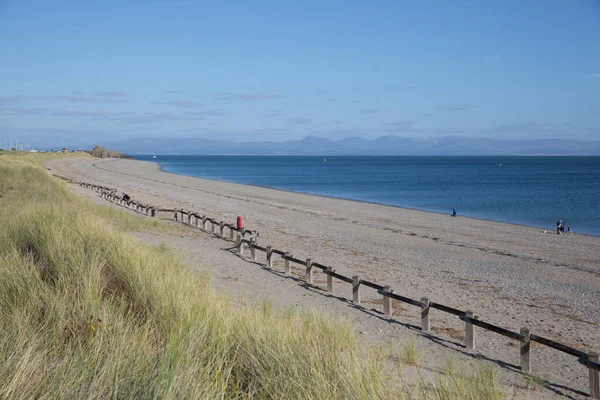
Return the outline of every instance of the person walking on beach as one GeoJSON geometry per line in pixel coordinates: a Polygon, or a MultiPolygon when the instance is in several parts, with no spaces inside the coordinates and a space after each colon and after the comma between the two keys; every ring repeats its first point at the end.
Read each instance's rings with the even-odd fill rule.
{"type": "Polygon", "coordinates": [[[564,224],[562,220],[558,220],[560,221],[557,221],[557,233],[558,235],[562,235],[564,232],[564,224]]]}
{"type": "Polygon", "coordinates": [[[456,208],[454,207],[452,211],[452,215],[450,216],[455,217],[456,217],[457,213],[456,212],[456,208]]]}

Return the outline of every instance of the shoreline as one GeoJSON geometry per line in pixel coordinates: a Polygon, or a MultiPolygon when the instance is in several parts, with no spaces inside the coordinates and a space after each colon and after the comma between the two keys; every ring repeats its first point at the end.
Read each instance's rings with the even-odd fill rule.
{"type": "MultiPolygon", "coordinates": [[[[135,161],[156,164],[161,172],[172,175],[181,176],[209,181],[214,183],[220,182],[237,185],[262,189],[267,189],[279,191],[287,193],[298,194],[338,200],[348,201],[358,203],[374,205],[410,211],[428,213],[440,216],[452,216],[449,214],[418,208],[388,204],[372,201],[327,195],[305,192],[247,183],[211,179],[206,177],[172,172],[165,170],[163,166],[159,161],[143,160],[135,159],[135,161]]],[[[538,226],[514,222],[503,221],[489,218],[482,218],[465,215],[457,215],[457,218],[470,219],[494,223],[503,224],[534,229],[538,229],[548,233],[544,234],[555,234],[555,228],[550,227],[546,228],[538,226]]],[[[600,234],[596,235],[588,233],[569,232],[568,235],[573,235],[586,236],[596,238],[600,238],[600,234]]]]}

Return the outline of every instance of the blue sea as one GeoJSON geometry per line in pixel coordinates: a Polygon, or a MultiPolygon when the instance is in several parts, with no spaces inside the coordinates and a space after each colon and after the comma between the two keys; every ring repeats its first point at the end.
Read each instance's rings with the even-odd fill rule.
{"type": "Polygon", "coordinates": [[[150,156],[137,156],[139,160],[157,161],[166,172],[231,182],[262,186],[286,190],[383,204],[449,214],[455,206],[458,215],[533,226],[545,229],[555,229],[557,220],[562,219],[574,232],[600,235],[600,157],[509,157],[483,156],[479,157],[336,156],[158,156],[155,160],[150,156]]]}

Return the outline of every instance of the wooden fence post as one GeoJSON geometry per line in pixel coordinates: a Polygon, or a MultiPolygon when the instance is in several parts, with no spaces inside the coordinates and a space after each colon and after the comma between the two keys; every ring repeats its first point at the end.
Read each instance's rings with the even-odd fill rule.
{"type": "Polygon", "coordinates": [[[521,371],[527,374],[531,373],[531,353],[530,330],[527,328],[521,328],[520,332],[521,336],[520,343],[520,361],[521,371]]]}
{"type": "Polygon", "coordinates": [[[268,245],[266,255],[267,265],[268,267],[272,267],[272,247],[268,245]]]}
{"type": "Polygon", "coordinates": [[[388,295],[391,291],[389,286],[384,286],[382,293],[383,297],[383,301],[384,315],[389,318],[391,318],[393,310],[392,309],[392,299],[388,295]]]}
{"type": "Polygon", "coordinates": [[[333,274],[333,268],[331,267],[327,267],[326,271],[327,275],[327,291],[330,293],[334,292],[333,291],[333,278],[331,274],[332,272],[333,274]]]}
{"type": "MultiPolygon", "coordinates": [[[[475,336],[474,325],[467,319],[465,319],[465,344],[467,349],[471,350],[475,350],[475,336]]],[[[474,319],[474,315],[473,311],[469,310],[464,313],[467,318],[474,319]]]]}
{"type": "MultiPolygon", "coordinates": [[[[600,371],[589,368],[589,374],[590,394],[591,399],[600,399],[600,371]]],[[[589,352],[589,361],[596,362],[594,363],[599,363],[600,358],[598,352],[589,352]]]]}
{"type": "Polygon", "coordinates": [[[230,226],[229,228],[230,230],[230,239],[233,240],[234,238],[234,231],[233,227],[230,226]]]}
{"type": "MultiPolygon", "coordinates": [[[[217,226],[215,222],[213,221],[211,221],[212,231],[212,232],[216,234],[216,226],[217,226]]],[[[242,237],[243,239],[243,234],[242,237]]]]}
{"type": "Polygon", "coordinates": [[[360,290],[360,277],[356,275],[352,277],[353,281],[352,293],[353,295],[353,303],[359,305],[361,301],[360,290]]]}
{"type": "Polygon", "coordinates": [[[286,251],[284,259],[285,261],[285,275],[287,276],[291,275],[291,267],[289,259],[286,257],[291,257],[290,253],[286,251]]]}
{"type": "Polygon", "coordinates": [[[426,296],[420,299],[422,304],[421,307],[421,327],[423,332],[429,332],[430,330],[430,318],[429,314],[430,310],[429,304],[429,300],[426,296]]]}
{"type": "Polygon", "coordinates": [[[307,260],[306,258],[306,276],[305,280],[307,284],[313,284],[313,272],[312,261],[309,257],[307,260]]]}
{"type": "Polygon", "coordinates": [[[224,222],[222,221],[220,221],[220,236],[223,237],[224,237],[224,222]]]}
{"type": "Polygon", "coordinates": [[[237,239],[238,241],[238,253],[240,256],[243,255],[243,247],[244,249],[243,242],[243,235],[242,233],[238,233],[237,239]]]}
{"type": "Polygon", "coordinates": [[[251,244],[248,246],[250,247],[251,255],[252,260],[256,260],[257,259],[256,254],[256,248],[251,244]]]}
{"type": "Polygon", "coordinates": [[[203,225],[202,229],[205,231],[207,230],[207,226],[208,220],[206,216],[201,217],[203,218],[203,225]]]}

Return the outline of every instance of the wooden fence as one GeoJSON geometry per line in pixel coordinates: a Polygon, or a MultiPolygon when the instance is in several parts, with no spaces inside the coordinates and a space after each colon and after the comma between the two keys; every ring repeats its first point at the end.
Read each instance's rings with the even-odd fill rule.
{"type": "Polygon", "coordinates": [[[142,204],[130,199],[127,201],[116,194],[116,190],[98,185],[75,181],[56,175],[67,181],[98,192],[102,198],[147,216],[156,217],[158,212],[172,213],[175,221],[213,233],[226,240],[225,228],[229,229],[229,239],[235,242],[238,255],[243,256],[246,248],[250,250],[250,259],[257,260],[257,251],[265,253],[266,266],[273,267],[273,255],[279,255],[284,261],[284,272],[287,276],[291,275],[291,263],[305,267],[305,282],[312,286],[314,269],[320,269],[327,275],[327,292],[333,292],[335,279],[352,285],[352,302],[358,305],[361,303],[361,293],[364,288],[374,289],[383,299],[383,313],[387,318],[392,319],[392,299],[417,307],[422,331],[430,333],[430,313],[432,309],[453,315],[465,322],[465,348],[473,351],[476,347],[475,326],[515,340],[520,340],[520,365],[522,373],[531,374],[531,342],[535,342],[575,357],[577,361],[588,368],[589,373],[590,399],[600,399],[600,366],[599,355],[596,351],[587,353],[574,348],[531,333],[528,328],[521,328],[519,333],[481,320],[472,310],[461,310],[431,301],[426,297],[416,300],[398,294],[388,286],[384,286],[362,279],[358,276],[349,277],[339,274],[331,267],[315,262],[311,259],[302,260],[294,257],[291,253],[268,246],[264,247],[258,244],[258,233],[244,228],[238,229],[235,225],[225,223],[195,212],[176,209],[166,209],[142,204]]]}

